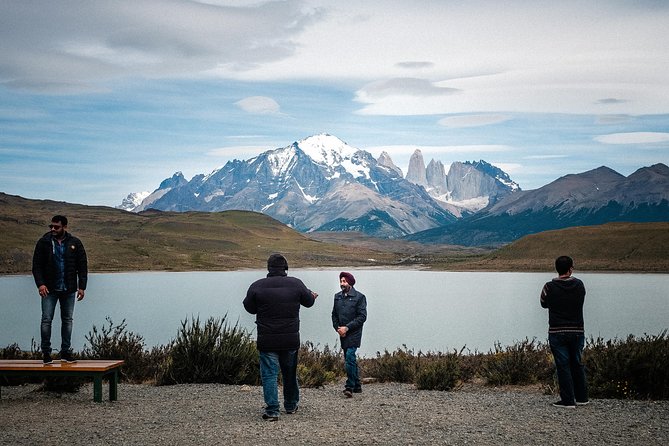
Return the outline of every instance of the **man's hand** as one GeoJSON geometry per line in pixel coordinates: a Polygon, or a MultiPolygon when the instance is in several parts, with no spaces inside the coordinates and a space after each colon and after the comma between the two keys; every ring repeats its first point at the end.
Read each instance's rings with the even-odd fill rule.
{"type": "Polygon", "coordinates": [[[340,336],[341,337],[345,337],[348,330],[348,327],[344,326],[341,326],[337,328],[337,331],[340,336]]]}
{"type": "Polygon", "coordinates": [[[39,295],[43,298],[47,296],[49,292],[47,287],[45,286],[47,285],[40,285],[38,289],[39,295]]]}
{"type": "Polygon", "coordinates": [[[78,289],[77,294],[77,300],[80,301],[84,298],[85,292],[86,291],[82,289],[78,289]]]}

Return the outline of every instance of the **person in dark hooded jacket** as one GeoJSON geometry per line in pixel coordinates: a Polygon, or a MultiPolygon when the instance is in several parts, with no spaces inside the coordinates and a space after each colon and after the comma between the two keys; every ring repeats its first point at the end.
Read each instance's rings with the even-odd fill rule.
{"type": "Polygon", "coordinates": [[[314,305],[317,294],[309,290],[300,279],[287,276],[288,262],[282,254],[272,254],[267,261],[268,277],[255,281],[249,288],[242,304],[248,313],[256,315],[257,333],[257,342],[264,399],[266,406],[262,419],[269,421],[277,421],[280,409],[277,382],[279,371],[282,373],[284,408],[287,414],[295,413],[298,409],[299,399],[299,388],[297,377],[298,350],[300,346],[299,324],[299,312],[301,306],[310,307],[314,305]]]}
{"type": "Polygon", "coordinates": [[[344,392],[345,396],[349,398],[355,393],[363,392],[357,364],[356,353],[361,344],[363,325],[367,318],[367,304],[365,295],[353,288],[356,282],[354,276],[348,272],[341,272],[339,276],[341,291],[335,294],[332,315],[331,314],[333,327],[339,335],[340,343],[345,356],[345,365],[347,376],[344,392]]]}
{"type": "Polygon", "coordinates": [[[553,354],[557,373],[561,401],[553,403],[554,406],[564,408],[574,408],[578,405],[589,404],[584,366],[582,362],[582,353],[585,343],[583,308],[586,291],[582,281],[572,276],[573,270],[573,260],[567,256],[559,256],[555,262],[555,267],[559,276],[546,283],[542,290],[540,298],[541,306],[549,310],[549,345],[553,354]]]}

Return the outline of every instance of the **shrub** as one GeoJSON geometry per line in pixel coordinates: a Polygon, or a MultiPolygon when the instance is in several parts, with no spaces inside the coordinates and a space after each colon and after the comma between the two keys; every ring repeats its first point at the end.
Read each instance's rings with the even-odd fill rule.
{"type": "Polygon", "coordinates": [[[310,342],[306,342],[301,345],[298,355],[298,379],[301,386],[308,387],[321,387],[328,383],[334,382],[338,377],[343,376],[344,372],[343,356],[334,352],[326,345],[322,351],[318,350],[314,344],[310,342]]]}
{"type": "Polygon", "coordinates": [[[586,368],[590,395],[594,397],[617,398],[669,399],[669,338],[666,330],[655,336],[645,335],[642,339],[631,335],[625,340],[614,339],[605,342],[600,338],[589,340],[584,355],[584,361],[586,368]]]}
{"type": "Polygon", "coordinates": [[[418,361],[412,350],[409,350],[405,345],[402,349],[398,349],[390,354],[386,349],[382,356],[378,351],[376,359],[368,359],[363,361],[364,368],[367,374],[374,377],[381,382],[413,383],[418,361]]]}
{"type": "Polygon", "coordinates": [[[488,385],[503,385],[530,384],[538,382],[546,382],[552,380],[552,359],[547,345],[526,338],[525,340],[503,349],[499,343],[495,344],[494,352],[490,351],[485,359],[481,373],[488,385]]]}
{"type": "Polygon", "coordinates": [[[259,383],[258,360],[258,355],[255,345],[248,332],[236,325],[231,328],[226,321],[227,315],[220,319],[210,318],[202,327],[199,317],[190,321],[184,320],[175,340],[168,347],[168,353],[158,378],[158,384],[193,383],[254,384],[259,383]]]}
{"type": "Polygon", "coordinates": [[[446,391],[454,389],[459,382],[460,378],[460,355],[457,351],[453,353],[445,354],[439,353],[435,355],[428,355],[421,358],[418,369],[415,376],[415,381],[416,387],[420,390],[435,390],[446,391]]]}
{"type": "Polygon", "coordinates": [[[146,351],[143,337],[132,332],[128,332],[125,318],[116,326],[110,317],[106,317],[107,326],[103,325],[99,331],[95,325],[85,337],[90,346],[85,346],[81,355],[83,359],[121,359],[125,361],[120,370],[119,376],[121,381],[142,382],[154,377],[156,372],[156,362],[150,360],[146,351]]]}

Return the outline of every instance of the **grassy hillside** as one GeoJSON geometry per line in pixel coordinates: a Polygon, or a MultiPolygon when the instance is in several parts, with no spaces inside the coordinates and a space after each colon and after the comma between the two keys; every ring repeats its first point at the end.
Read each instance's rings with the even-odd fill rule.
{"type": "Polygon", "coordinates": [[[4,226],[0,236],[0,273],[26,273],[30,271],[33,251],[37,239],[47,232],[51,217],[55,214],[64,214],[69,218],[68,230],[82,240],[87,250],[91,271],[171,270],[227,270],[245,268],[265,268],[267,257],[274,252],[281,252],[286,256],[291,267],[324,266],[366,266],[395,263],[398,256],[355,246],[331,244],[312,240],[269,217],[259,213],[240,211],[213,213],[192,212],[180,213],[149,211],[139,215],[107,207],[95,207],[43,200],[30,200],[0,193],[0,220],[4,226]]]}
{"type": "Polygon", "coordinates": [[[489,270],[506,271],[553,271],[554,259],[560,255],[568,255],[574,258],[576,269],[592,271],[624,271],[669,272],[669,221],[658,223],[610,223],[605,225],[576,227],[544,232],[524,237],[480,259],[456,264],[457,269],[489,270]]]}
{"type": "Polygon", "coordinates": [[[70,219],[69,230],[83,241],[88,253],[91,271],[134,271],[153,270],[176,271],[201,270],[230,270],[248,268],[265,268],[267,256],[274,252],[282,252],[288,259],[290,267],[400,266],[450,270],[537,271],[552,271],[555,257],[564,254],[574,257],[577,270],[669,272],[669,223],[615,223],[598,226],[577,227],[529,235],[492,253],[478,248],[467,248],[449,245],[423,245],[411,242],[375,239],[356,233],[323,233],[306,236],[263,214],[244,211],[230,211],[215,213],[190,212],[184,213],[150,211],[136,214],[107,207],[96,207],[41,200],[30,200],[0,193],[0,221],[4,225],[0,235],[0,274],[29,272],[35,241],[46,232],[52,215],[62,213],[70,219]]]}

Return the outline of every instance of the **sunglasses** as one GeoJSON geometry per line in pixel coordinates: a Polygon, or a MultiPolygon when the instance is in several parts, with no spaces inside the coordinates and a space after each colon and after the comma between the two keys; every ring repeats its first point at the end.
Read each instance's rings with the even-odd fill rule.
{"type": "Polygon", "coordinates": [[[62,225],[55,225],[51,224],[48,226],[51,230],[52,229],[58,230],[62,228],[62,225]]]}

